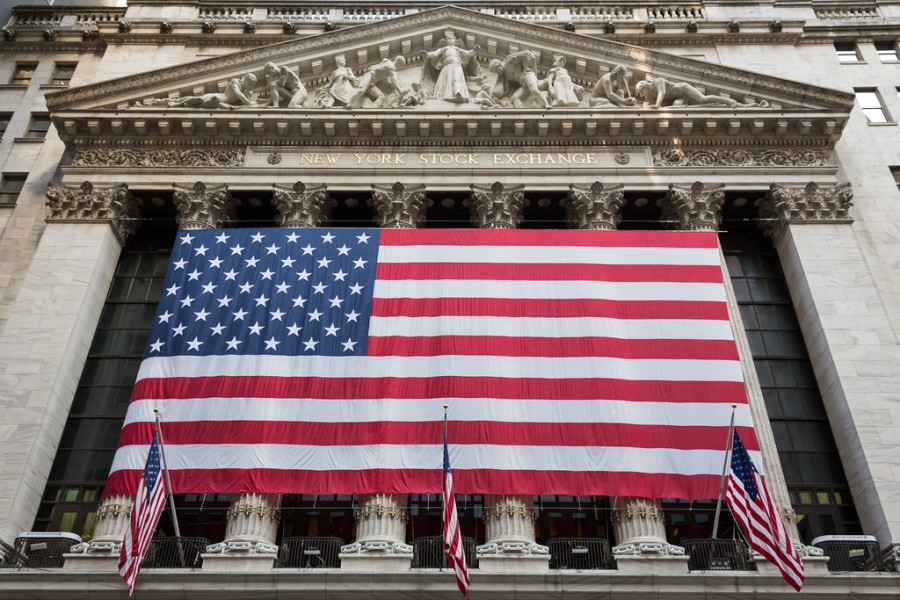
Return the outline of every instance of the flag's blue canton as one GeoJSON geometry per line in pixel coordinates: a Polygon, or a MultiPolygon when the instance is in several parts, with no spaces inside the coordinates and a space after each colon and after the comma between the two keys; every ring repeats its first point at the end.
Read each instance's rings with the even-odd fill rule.
{"type": "Polygon", "coordinates": [[[144,499],[149,504],[151,498],[161,472],[160,454],[157,440],[157,436],[155,432],[148,455],[148,459],[143,473],[143,477],[147,491],[144,499]]]}
{"type": "Polygon", "coordinates": [[[379,238],[378,230],[334,229],[236,229],[217,231],[183,231],[177,237],[145,357],[188,355],[321,355],[344,356],[365,354],[379,238]]]}
{"type": "Polygon", "coordinates": [[[752,462],[750,456],[736,432],[733,437],[732,460],[732,469],[734,473],[741,481],[750,500],[755,501],[758,494],[754,473],[756,469],[752,462]]]}

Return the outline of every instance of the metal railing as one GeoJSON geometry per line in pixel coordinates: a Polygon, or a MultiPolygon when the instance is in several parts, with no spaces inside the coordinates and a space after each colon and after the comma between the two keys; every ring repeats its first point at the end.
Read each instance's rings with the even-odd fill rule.
{"type": "Polygon", "coordinates": [[[8,566],[15,567],[40,568],[62,568],[65,561],[64,554],[69,552],[72,546],[80,542],[80,538],[72,534],[51,532],[41,536],[44,532],[29,532],[15,539],[11,562],[8,566]]]}
{"type": "Polygon", "coordinates": [[[276,566],[280,568],[339,568],[341,563],[340,556],[340,550],[344,542],[341,538],[334,537],[290,537],[284,538],[280,546],[276,566]]]}
{"type": "Polygon", "coordinates": [[[23,568],[27,566],[28,557],[23,554],[16,548],[1,540],[0,541],[0,568],[23,568]]]}
{"type": "Polygon", "coordinates": [[[615,565],[608,540],[601,538],[554,538],[549,540],[548,545],[550,549],[550,562],[549,567],[553,569],[570,570],[586,570],[615,569],[615,565]]]}
{"type": "Polygon", "coordinates": [[[742,541],[726,539],[698,539],[685,541],[683,544],[686,552],[689,556],[688,567],[690,571],[706,570],[749,571],[755,570],[755,564],[752,559],[749,549],[742,541]]]}
{"type": "MultiPolygon", "coordinates": [[[[412,568],[444,568],[443,541],[442,536],[416,537],[413,543],[413,551],[412,568]]],[[[463,536],[462,541],[468,568],[478,568],[478,559],[476,549],[477,543],[475,539],[463,536]]]]}
{"type": "Polygon", "coordinates": [[[873,539],[847,540],[821,540],[817,538],[812,545],[822,550],[829,559],[827,565],[828,571],[859,571],[890,572],[896,570],[894,554],[883,554],[877,541],[873,539]]]}
{"type": "Polygon", "coordinates": [[[142,568],[200,568],[202,564],[202,554],[210,543],[209,539],[196,537],[158,537],[152,539],[142,562],[142,568]]]}

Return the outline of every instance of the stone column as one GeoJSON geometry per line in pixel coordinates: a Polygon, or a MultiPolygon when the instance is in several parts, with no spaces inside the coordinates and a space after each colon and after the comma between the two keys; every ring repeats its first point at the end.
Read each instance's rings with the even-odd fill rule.
{"type": "MultiPolygon", "coordinates": [[[[548,568],[549,548],[536,543],[534,526],[535,516],[532,496],[523,495],[486,495],[484,500],[485,544],[478,547],[480,569],[487,571],[503,571],[509,568],[542,571],[548,568]],[[517,560],[516,567],[506,567],[507,559],[517,560]]],[[[524,198],[524,185],[508,186],[496,181],[492,186],[471,185],[471,195],[468,201],[473,225],[485,229],[514,229],[519,227],[523,220],[524,198]]]]}
{"type": "Polygon", "coordinates": [[[687,231],[717,231],[722,219],[721,211],[724,200],[724,183],[708,187],[699,181],[694,183],[690,187],[671,185],[662,205],[662,217],[669,228],[687,231]]]}
{"type": "MultiPolygon", "coordinates": [[[[342,570],[360,571],[365,570],[408,570],[411,564],[412,546],[406,543],[406,528],[408,520],[408,497],[404,494],[377,493],[358,496],[357,537],[355,542],[342,548],[342,570]],[[368,557],[377,558],[377,562],[369,562],[368,557]]],[[[390,186],[373,184],[372,204],[376,212],[376,221],[380,228],[410,229],[419,227],[424,221],[426,205],[425,185],[407,185],[397,182],[390,186]]]]}
{"type": "MultiPolygon", "coordinates": [[[[824,189],[811,182],[804,187],[787,187],[773,184],[759,206],[759,224],[765,235],[772,239],[782,265],[804,336],[808,342],[814,370],[820,382],[834,381],[834,363],[829,360],[816,359],[816,342],[822,339],[821,323],[815,320],[822,318],[809,291],[810,278],[816,278],[818,265],[812,266],[811,274],[794,275],[801,257],[797,247],[796,230],[814,237],[819,235],[835,244],[842,259],[851,255],[850,248],[858,244],[849,225],[853,222],[849,214],[853,196],[850,183],[824,189]],[[803,230],[808,224],[843,225],[837,230],[853,241],[844,245],[830,228],[825,233],[819,226],[813,230],[803,230]]],[[[759,436],[763,452],[767,484],[772,497],[805,561],[810,556],[822,556],[822,550],[800,544],[796,520],[770,428],[766,427],[766,437],[759,436]]],[[[836,423],[859,423],[858,419],[848,413],[843,387],[835,383],[828,385],[820,384],[823,399],[839,448],[858,448],[862,446],[856,428],[835,427],[836,423]]],[[[855,248],[859,263],[852,265],[846,278],[835,273],[833,268],[838,266],[830,254],[826,259],[814,248],[810,257],[803,261],[805,270],[817,259],[825,262],[827,275],[819,279],[836,282],[843,292],[849,289],[849,296],[865,305],[871,301],[858,299],[865,286],[849,285],[865,267],[859,249],[855,248]]],[[[868,464],[850,461],[842,454],[845,472],[851,484],[857,506],[868,505],[858,497],[873,487],[868,464]],[[868,479],[854,485],[854,479],[868,479]]],[[[768,418],[762,405],[759,416],[753,415],[757,425],[762,418],[768,425],[768,418]]],[[[863,522],[865,532],[876,531],[879,526],[863,522]]],[[[872,292],[872,306],[879,305],[877,292],[872,292]]],[[[835,346],[827,344],[822,353],[830,353],[835,346]]]]}
{"type": "MultiPolygon", "coordinates": [[[[29,411],[52,417],[41,422],[34,430],[35,442],[23,464],[32,465],[14,487],[13,507],[25,509],[38,504],[71,403],[122,247],[136,230],[140,222],[136,203],[125,185],[98,186],[85,182],[79,187],[50,184],[47,191],[47,226],[42,235],[30,270],[2,335],[3,346],[14,340],[18,373],[53,374],[38,381],[8,379],[7,388],[29,393],[29,411]],[[51,342],[35,344],[44,337],[51,342]]],[[[95,554],[98,560],[118,552],[131,511],[131,498],[116,495],[101,502],[93,540],[75,547],[77,552],[95,554]]],[[[33,512],[26,523],[19,523],[16,533],[30,525],[33,512]]],[[[17,404],[9,402],[10,411],[17,404]]]]}
{"type": "Polygon", "coordinates": [[[176,219],[180,230],[192,230],[215,229],[224,225],[233,219],[236,203],[225,185],[209,186],[199,181],[192,186],[173,184],[174,190],[173,198],[178,214],[176,219]]]}
{"type": "Polygon", "coordinates": [[[278,213],[279,226],[290,228],[309,228],[322,227],[330,218],[330,213],[334,203],[327,194],[327,187],[323,185],[308,186],[298,181],[291,188],[274,184],[274,204],[278,213]]]}
{"type": "Polygon", "coordinates": [[[571,185],[567,198],[563,200],[563,205],[566,210],[570,226],[575,229],[598,230],[616,230],[621,220],[619,212],[624,204],[623,185],[605,186],[599,182],[595,182],[589,186],[571,185]]]}

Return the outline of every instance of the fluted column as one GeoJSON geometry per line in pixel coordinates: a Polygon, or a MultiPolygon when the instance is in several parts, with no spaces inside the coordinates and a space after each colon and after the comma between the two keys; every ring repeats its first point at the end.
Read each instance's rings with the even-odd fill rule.
{"type": "Polygon", "coordinates": [[[566,210],[569,223],[572,228],[592,230],[616,230],[621,220],[619,212],[624,204],[623,185],[605,186],[599,182],[595,182],[589,186],[571,184],[567,198],[563,200],[563,205],[566,210]]]}
{"type": "Polygon", "coordinates": [[[487,229],[514,229],[519,227],[523,220],[524,198],[524,185],[505,186],[499,182],[495,182],[492,186],[471,185],[471,194],[469,202],[472,223],[475,227],[487,229]]]}
{"type": "MultiPolygon", "coordinates": [[[[484,501],[485,544],[478,547],[478,555],[545,555],[549,549],[535,542],[533,497],[525,495],[486,495],[484,501]]],[[[471,185],[471,195],[468,201],[473,225],[485,229],[514,229],[519,227],[523,220],[524,198],[524,185],[511,186],[496,182],[490,186],[471,185]]]]}
{"type": "Polygon", "coordinates": [[[327,188],[324,184],[308,186],[298,181],[291,188],[274,184],[274,204],[278,214],[279,226],[290,228],[311,228],[323,226],[330,218],[330,213],[334,203],[328,195],[327,188]]]}
{"type": "MultiPolygon", "coordinates": [[[[406,527],[408,520],[408,497],[404,494],[376,493],[360,496],[357,517],[357,541],[343,548],[344,553],[399,555],[410,556],[413,547],[406,543],[406,527]]],[[[376,212],[376,223],[382,228],[406,229],[417,228],[424,222],[426,205],[424,185],[405,185],[397,181],[392,186],[373,184],[372,204],[376,212]]]]}
{"type": "Polygon", "coordinates": [[[717,231],[722,219],[721,211],[724,200],[724,184],[720,184],[709,187],[698,181],[689,187],[683,186],[670,185],[668,193],[662,205],[663,219],[669,228],[688,231],[717,231]]]}
{"type": "Polygon", "coordinates": [[[192,187],[173,183],[174,191],[173,199],[178,213],[176,220],[180,230],[217,229],[233,219],[236,203],[225,185],[210,186],[198,181],[192,187]]]}

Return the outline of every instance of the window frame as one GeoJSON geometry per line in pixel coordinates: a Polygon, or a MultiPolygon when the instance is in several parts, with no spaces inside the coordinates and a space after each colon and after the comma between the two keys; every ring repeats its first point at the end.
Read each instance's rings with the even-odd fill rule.
{"type": "Polygon", "coordinates": [[[869,125],[874,125],[894,123],[893,119],[888,111],[881,95],[877,88],[868,88],[854,88],[854,93],[856,97],[856,101],[866,118],[869,125]],[[880,114],[883,120],[873,120],[872,115],[880,114]],[[868,102],[869,98],[875,102],[868,102]]]}
{"type": "Polygon", "coordinates": [[[0,141],[5,137],[13,118],[14,113],[10,112],[0,112],[0,141]]]}
{"type": "Polygon", "coordinates": [[[39,65],[39,62],[33,61],[23,61],[14,63],[14,67],[8,85],[25,87],[29,86],[33,81],[39,65]],[[22,71],[30,71],[30,75],[27,78],[22,76],[22,71]]]}
{"type": "Polygon", "coordinates": [[[875,41],[874,44],[878,57],[882,63],[891,63],[900,62],[900,52],[896,40],[884,40],[882,41],[875,41]]]}
{"type": "Polygon", "coordinates": [[[52,122],[49,113],[32,113],[29,122],[28,127],[21,139],[37,141],[41,141],[45,139],[49,131],[52,126],[52,122]],[[42,123],[46,122],[46,129],[42,129],[36,126],[44,124],[42,123]]]}
{"type": "Polygon", "coordinates": [[[73,61],[62,61],[54,63],[54,68],[49,81],[47,85],[51,86],[68,87],[70,84],[76,70],[78,63],[73,61]],[[59,75],[61,72],[65,75],[67,72],[68,76],[67,78],[60,78],[59,75]]]}
{"type": "Polygon", "coordinates": [[[840,64],[859,64],[864,63],[862,56],[855,41],[850,41],[846,42],[836,41],[834,44],[834,48],[840,64]]]}
{"type": "Polygon", "coordinates": [[[16,206],[19,197],[24,188],[27,178],[27,173],[9,172],[3,172],[0,176],[0,207],[12,207],[16,206]],[[18,189],[9,190],[8,187],[11,182],[15,185],[15,183],[20,183],[18,189]],[[11,198],[11,201],[6,201],[7,197],[11,198]]]}

